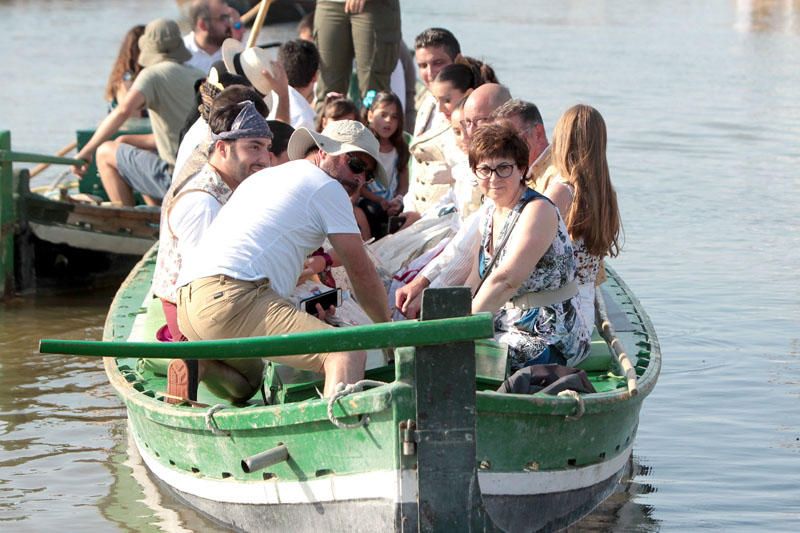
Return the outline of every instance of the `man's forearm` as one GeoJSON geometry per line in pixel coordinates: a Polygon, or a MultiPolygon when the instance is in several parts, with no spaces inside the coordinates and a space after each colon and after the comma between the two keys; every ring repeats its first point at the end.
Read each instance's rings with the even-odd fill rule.
{"type": "Polygon", "coordinates": [[[373,322],[384,322],[389,321],[388,303],[385,288],[374,269],[370,275],[367,271],[362,275],[349,276],[358,302],[373,322]]]}
{"type": "Polygon", "coordinates": [[[79,152],[79,156],[90,155],[105,141],[109,139],[112,135],[116,133],[128,117],[116,107],[112,112],[105,117],[89,141],[79,152]]]}

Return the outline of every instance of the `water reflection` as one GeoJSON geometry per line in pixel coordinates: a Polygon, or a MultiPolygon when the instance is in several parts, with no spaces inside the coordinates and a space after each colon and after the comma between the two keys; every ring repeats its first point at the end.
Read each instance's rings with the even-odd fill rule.
{"type": "Polygon", "coordinates": [[[800,0],[736,0],[736,19],[734,29],[743,32],[757,32],[800,33],[800,0]]]}
{"type": "Polygon", "coordinates": [[[565,530],[572,533],[622,531],[656,532],[661,528],[661,522],[654,517],[655,511],[654,506],[642,502],[642,496],[656,492],[656,488],[647,481],[652,472],[652,468],[644,463],[645,459],[634,454],[628,463],[626,470],[615,492],[601,504],[588,516],[565,530]]]}

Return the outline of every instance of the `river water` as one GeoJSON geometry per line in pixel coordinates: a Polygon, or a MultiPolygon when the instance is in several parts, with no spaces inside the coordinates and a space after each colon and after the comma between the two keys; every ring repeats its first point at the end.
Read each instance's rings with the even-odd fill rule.
{"type": "MultiPolygon", "coordinates": [[[[800,219],[800,0],[654,0],[512,1],[487,3],[474,0],[402,1],[405,41],[430,25],[449,27],[459,38],[465,53],[487,60],[516,96],[538,103],[549,132],[561,112],[578,101],[592,104],[603,113],[609,129],[609,162],[621,205],[626,238],[623,255],[612,262],[649,312],[661,341],[665,361],[659,384],[644,404],[635,448],[634,475],[599,509],[573,528],[577,531],[687,531],[796,531],[800,520],[800,219]]],[[[111,292],[18,298],[0,306],[0,529],[7,531],[210,531],[214,525],[173,500],[167,492],[155,486],[128,445],[124,409],[107,383],[100,361],[36,354],[38,338],[99,339],[111,292]]],[[[51,153],[72,140],[76,129],[93,125],[105,114],[102,91],[122,35],[131,25],[162,16],[179,17],[176,4],[161,0],[26,0],[0,0],[0,129],[10,129],[17,150],[51,153]]],[[[287,27],[262,39],[282,38],[292,31],[287,27]]]]}

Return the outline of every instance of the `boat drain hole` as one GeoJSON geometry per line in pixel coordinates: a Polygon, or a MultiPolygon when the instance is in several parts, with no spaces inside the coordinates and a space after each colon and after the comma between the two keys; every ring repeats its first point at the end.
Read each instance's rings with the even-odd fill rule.
{"type": "Polygon", "coordinates": [[[605,459],[606,457],[606,452],[601,452],[603,453],[600,453],[598,457],[601,459],[605,459]]]}
{"type": "Polygon", "coordinates": [[[620,445],[616,445],[615,450],[615,451],[619,451],[621,446],[620,445]]]}
{"type": "Polygon", "coordinates": [[[191,467],[191,472],[196,474],[197,473],[201,472],[200,471],[197,467],[191,467]]]}
{"type": "Polygon", "coordinates": [[[226,479],[232,477],[232,474],[228,472],[222,472],[221,476],[222,476],[223,479],[226,479]]]}
{"type": "Polygon", "coordinates": [[[170,459],[169,461],[168,461],[171,466],[175,466],[176,465],[175,461],[174,461],[170,459]]]}
{"type": "Polygon", "coordinates": [[[316,470],[315,475],[317,477],[322,477],[328,475],[334,474],[333,470],[329,469],[320,469],[316,470]]]}
{"type": "Polygon", "coordinates": [[[577,460],[574,458],[570,458],[572,459],[568,459],[567,464],[570,466],[576,466],[577,460]]]}
{"type": "Polygon", "coordinates": [[[267,472],[266,472],[262,474],[263,480],[269,480],[274,478],[277,477],[275,474],[267,472]]]}

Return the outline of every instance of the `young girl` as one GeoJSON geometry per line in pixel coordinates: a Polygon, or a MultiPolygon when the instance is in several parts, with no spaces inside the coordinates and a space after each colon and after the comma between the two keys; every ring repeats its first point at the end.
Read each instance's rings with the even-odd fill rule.
{"type": "Polygon", "coordinates": [[[399,214],[403,208],[402,198],[408,190],[408,168],[409,150],[403,134],[403,116],[401,102],[395,93],[383,91],[377,93],[369,90],[364,102],[367,124],[379,140],[380,149],[378,162],[383,165],[389,178],[386,185],[372,181],[362,188],[360,206],[366,213],[373,237],[380,238],[386,234],[385,226],[388,221],[388,217],[399,214]]]}
{"type": "MultiPolygon", "coordinates": [[[[132,85],[134,80],[142,68],[138,63],[139,52],[138,39],[144,32],[145,26],[137,25],[129,29],[124,38],[117,57],[110,73],[105,92],[105,98],[109,103],[109,111],[113,109],[125,96],[132,85]]],[[[146,116],[146,109],[142,109],[141,116],[146,116]]]]}
{"type": "Polygon", "coordinates": [[[329,121],[344,120],[359,120],[358,113],[355,103],[338,93],[327,93],[323,106],[319,114],[317,122],[317,132],[321,132],[329,121]]]}
{"type": "Polygon", "coordinates": [[[577,271],[576,278],[579,284],[580,306],[587,326],[591,328],[594,323],[595,284],[603,257],[607,255],[614,257],[619,254],[621,224],[615,190],[611,182],[606,156],[607,133],[603,118],[597,110],[587,105],[580,104],[568,109],[557,122],[554,132],[552,148],[553,165],[559,172],[536,188],[556,204],[565,220],[570,235],[573,240],[577,271]]]}

